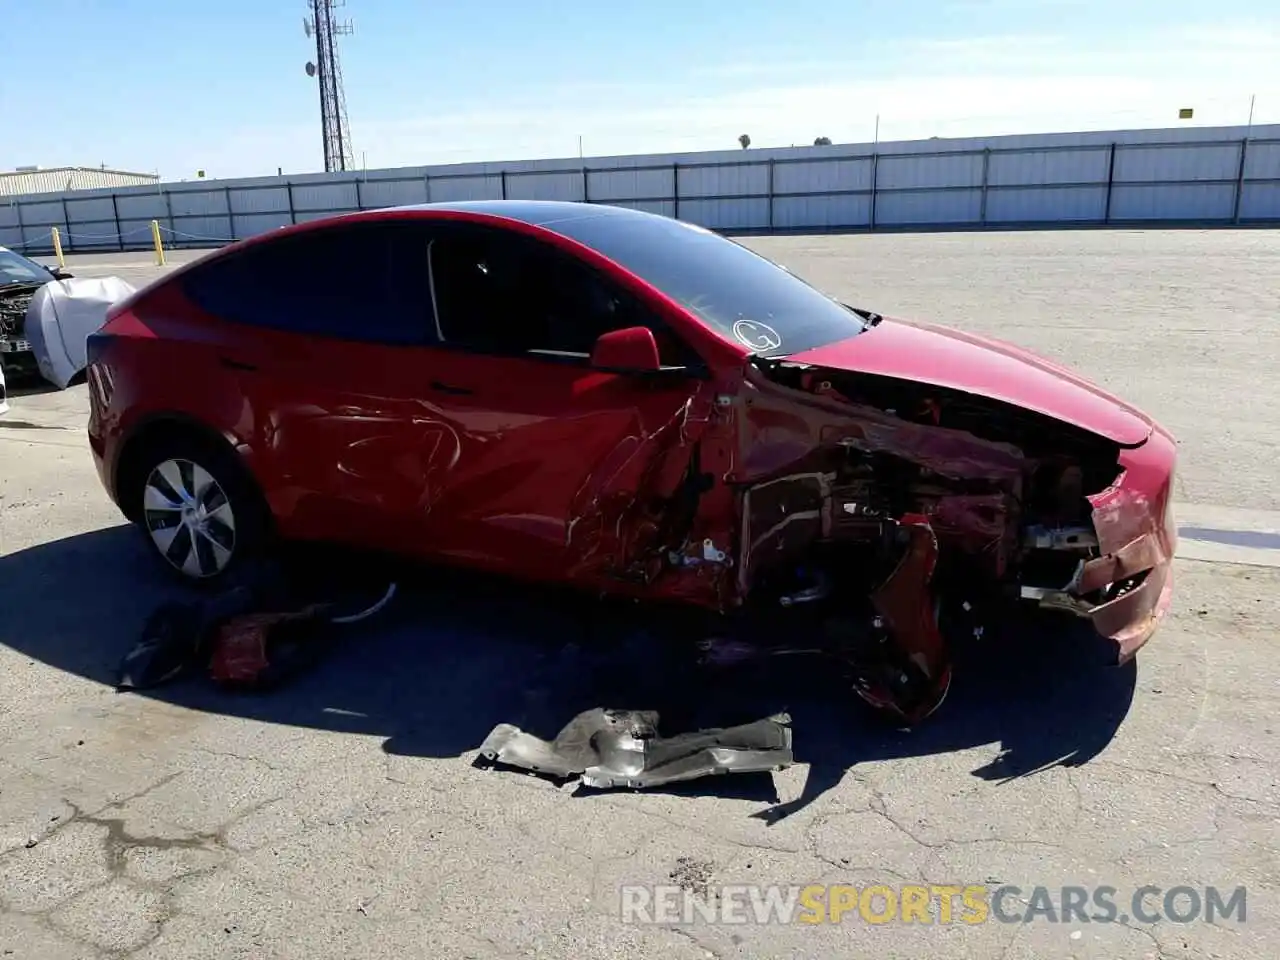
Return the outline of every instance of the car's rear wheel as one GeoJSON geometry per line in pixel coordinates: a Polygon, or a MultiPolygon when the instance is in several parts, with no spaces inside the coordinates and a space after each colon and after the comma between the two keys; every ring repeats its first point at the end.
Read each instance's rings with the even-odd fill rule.
{"type": "Polygon", "coordinates": [[[151,447],[143,456],[139,475],[137,521],[154,551],[171,572],[190,583],[207,584],[221,582],[248,556],[260,550],[266,533],[266,511],[262,499],[243,467],[230,451],[221,451],[207,444],[174,438],[151,447]]]}

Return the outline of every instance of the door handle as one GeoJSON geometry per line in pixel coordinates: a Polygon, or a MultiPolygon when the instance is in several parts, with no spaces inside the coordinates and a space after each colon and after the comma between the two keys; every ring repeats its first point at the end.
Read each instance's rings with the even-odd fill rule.
{"type": "Polygon", "coordinates": [[[473,393],[471,389],[464,387],[447,384],[437,380],[433,380],[430,384],[431,389],[435,391],[452,395],[469,395],[473,393]]]}
{"type": "Polygon", "coordinates": [[[255,365],[223,356],[219,358],[219,362],[222,367],[232,370],[248,372],[254,372],[259,368],[255,365]]]}

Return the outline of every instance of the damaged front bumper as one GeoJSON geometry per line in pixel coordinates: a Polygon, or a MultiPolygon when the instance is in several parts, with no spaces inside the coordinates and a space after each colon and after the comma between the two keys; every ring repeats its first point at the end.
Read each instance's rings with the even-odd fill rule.
{"type": "Polygon", "coordinates": [[[1037,601],[1041,607],[1066,611],[1091,621],[1098,633],[1114,642],[1117,663],[1127,663],[1151,637],[1171,605],[1173,582],[1172,566],[1177,544],[1177,531],[1172,506],[1172,491],[1176,467],[1176,443],[1166,431],[1156,426],[1146,444],[1120,454],[1121,474],[1109,488],[1090,498],[1096,542],[1095,555],[1081,561],[1068,585],[1058,589],[1022,586],[1022,598],[1037,601]]]}

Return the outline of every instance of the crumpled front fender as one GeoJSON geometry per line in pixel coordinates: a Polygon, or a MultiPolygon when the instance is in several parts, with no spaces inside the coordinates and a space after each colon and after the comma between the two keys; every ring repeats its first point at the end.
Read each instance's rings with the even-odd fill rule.
{"type": "Polygon", "coordinates": [[[1176,469],[1176,442],[1168,432],[1157,427],[1143,446],[1121,452],[1122,474],[1104,491],[1089,498],[1101,556],[1085,564],[1073,593],[1081,597],[1103,591],[1104,600],[1086,611],[1099,633],[1116,642],[1118,662],[1128,661],[1149,640],[1171,604],[1173,578],[1172,565],[1177,545],[1177,530],[1172,508],[1173,486],[1176,469]]]}

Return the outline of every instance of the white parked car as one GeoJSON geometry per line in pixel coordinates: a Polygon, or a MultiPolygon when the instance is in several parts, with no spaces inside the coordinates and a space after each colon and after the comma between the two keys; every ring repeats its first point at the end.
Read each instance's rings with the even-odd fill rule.
{"type": "Polygon", "coordinates": [[[0,413],[7,409],[4,387],[6,373],[11,382],[16,374],[37,373],[60,388],[65,388],[86,367],[86,338],[104,324],[107,311],[116,302],[132,294],[135,287],[118,277],[96,278],[73,277],[56,269],[52,270],[0,245],[0,413]]]}

